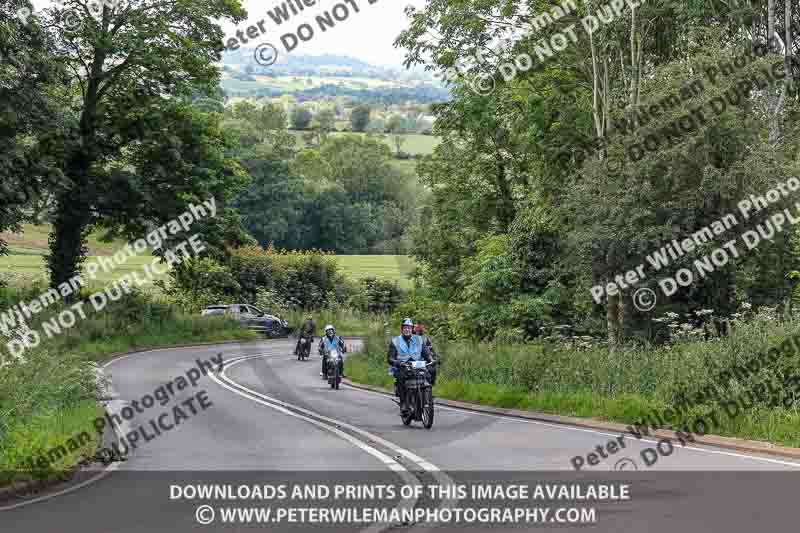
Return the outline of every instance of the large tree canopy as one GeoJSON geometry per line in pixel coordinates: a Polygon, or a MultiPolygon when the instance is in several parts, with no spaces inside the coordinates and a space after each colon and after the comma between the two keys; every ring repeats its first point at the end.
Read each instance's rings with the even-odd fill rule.
{"type": "Polygon", "coordinates": [[[87,233],[96,225],[109,229],[112,234],[140,237],[147,226],[163,223],[184,211],[189,204],[213,197],[223,206],[237,187],[244,184],[245,173],[225,154],[228,144],[219,123],[221,116],[193,108],[189,100],[198,95],[215,96],[220,71],[212,64],[220,59],[223,34],[215,20],[241,21],[246,14],[237,1],[220,0],[163,2],[156,0],[127,0],[94,10],[83,0],[65,0],[62,7],[47,9],[41,20],[34,16],[31,24],[40,24],[53,44],[47,56],[67,70],[70,76],[49,96],[62,111],[59,121],[52,126],[58,133],[42,140],[42,149],[52,157],[52,167],[60,177],[49,185],[56,201],[49,265],[54,286],[74,276],[80,268],[87,233]]]}
{"type": "MultiPolygon", "coordinates": [[[[407,65],[422,64],[449,80],[453,100],[437,107],[437,132],[444,138],[432,157],[420,164],[421,180],[433,190],[432,204],[425,212],[426,227],[415,231],[415,252],[424,265],[429,287],[454,305],[456,315],[483,322],[476,334],[490,337],[505,327],[523,328],[528,335],[539,335],[542,323],[568,321],[591,332],[605,325],[611,347],[647,329],[638,326],[653,315],[632,308],[632,290],[609,296],[599,306],[593,303],[588,290],[643,262],[645,255],[674,239],[689,235],[734,209],[738,200],[798,173],[796,124],[798,63],[791,58],[800,43],[796,29],[799,15],[788,2],[723,2],[651,0],[633,10],[626,2],[622,14],[588,34],[580,21],[603,7],[601,2],[565,2],[562,17],[550,2],[531,0],[522,2],[430,0],[422,11],[412,10],[413,24],[396,41],[407,50],[407,65]],[[691,131],[632,161],[629,148],[704,104],[709,119],[691,131]],[[751,75],[783,61],[790,76],[765,88],[751,83],[742,96],[717,115],[707,105],[747,74],[751,75]],[[631,132],[614,127],[634,112],[672,97],[697,78],[705,81],[704,90],[631,132]],[[771,34],[776,45],[769,54],[716,86],[704,77],[707,69],[748,53],[771,34]],[[567,46],[550,57],[541,50],[572,30],[567,46]],[[509,305],[520,313],[506,313],[509,305]]],[[[712,308],[728,315],[743,297],[784,305],[789,291],[786,276],[800,265],[788,233],[675,293],[654,311],[712,308]]],[[[712,244],[672,264],[660,278],[688,265],[712,250],[712,244]]],[[[640,286],[657,288],[652,273],[640,286]]]]}

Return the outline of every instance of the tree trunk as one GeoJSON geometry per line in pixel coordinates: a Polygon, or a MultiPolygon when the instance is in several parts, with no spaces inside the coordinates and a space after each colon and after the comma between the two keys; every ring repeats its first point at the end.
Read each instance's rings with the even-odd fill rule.
{"type": "Polygon", "coordinates": [[[785,82],[787,95],[792,94],[793,84],[792,46],[793,42],[792,29],[792,17],[791,0],[785,0],[785,41],[786,45],[785,54],[785,67],[786,75],[785,82]]]}
{"type": "Polygon", "coordinates": [[[618,328],[619,344],[621,345],[625,340],[628,327],[628,323],[631,315],[631,293],[630,289],[620,290],[618,321],[618,328]]]}
{"type": "Polygon", "coordinates": [[[49,240],[50,253],[47,258],[51,287],[55,288],[79,274],[86,254],[86,240],[92,220],[92,189],[90,181],[90,170],[95,157],[95,138],[96,120],[102,69],[105,59],[105,54],[96,51],[88,80],[79,127],[80,145],[71,157],[66,169],[66,174],[71,182],[71,186],[56,197],[53,227],[49,240]]]}
{"type": "MultiPolygon", "coordinates": [[[[782,123],[781,119],[783,112],[786,86],[785,83],[779,95],[772,94],[767,97],[768,110],[769,114],[769,126],[768,141],[770,145],[776,145],[781,141],[782,135],[782,123]]],[[[770,53],[773,54],[777,53],[777,49],[778,37],[775,30],[775,4],[774,0],[768,0],[767,41],[767,45],[770,53]]]]}
{"type": "MultiPolygon", "coordinates": [[[[767,33],[767,42],[768,48],[771,41],[775,36],[775,11],[774,0],[768,0],[768,10],[767,33]]],[[[776,50],[769,49],[774,53],[776,50]]]]}
{"type": "Polygon", "coordinates": [[[616,351],[620,346],[620,339],[619,302],[619,295],[615,296],[609,296],[607,298],[607,319],[608,341],[609,350],[612,352],[616,351]]]}
{"type": "Polygon", "coordinates": [[[47,258],[51,287],[56,288],[62,283],[66,282],[78,274],[87,252],[85,242],[90,221],[89,208],[80,198],[80,189],[76,188],[62,194],[57,201],[53,228],[49,241],[50,253],[47,258]]]}

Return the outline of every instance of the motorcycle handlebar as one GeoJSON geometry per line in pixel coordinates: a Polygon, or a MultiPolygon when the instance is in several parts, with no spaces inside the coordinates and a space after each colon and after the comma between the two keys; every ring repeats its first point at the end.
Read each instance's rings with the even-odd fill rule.
{"type": "MultiPolygon", "coordinates": [[[[399,361],[396,363],[402,366],[408,366],[408,367],[412,366],[412,362],[408,361],[399,361]]],[[[426,362],[426,366],[430,366],[438,364],[438,361],[433,361],[429,362],[426,362]]]]}

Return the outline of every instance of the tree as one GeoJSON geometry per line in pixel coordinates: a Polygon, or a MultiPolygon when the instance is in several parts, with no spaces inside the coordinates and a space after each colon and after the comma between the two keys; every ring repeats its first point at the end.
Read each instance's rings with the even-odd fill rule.
{"type": "Polygon", "coordinates": [[[366,133],[373,135],[379,134],[380,135],[384,134],[386,127],[385,122],[381,119],[375,119],[371,120],[366,129],[366,133]]]}
{"type": "Polygon", "coordinates": [[[319,130],[322,138],[324,140],[330,132],[335,131],[335,115],[333,110],[329,109],[324,109],[317,113],[316,120],[319,126],[319,130]]]}
{"type": "Polygon", "coordinates": [[[404,134],[407,132],[404,119],[399,115],[392,115],[385,126],[388,132],[393,134],[393,138],[397,151],[397,155],[400,155],[402,146],[405,142],[404,134]]]}
{"type": "MultiPolygon", "coordinates": [[[[768,119],[778,107],[761,108],[770,91],[753,91],[720,117],[638,161],[625,160],[625,148],[662,130],[693,108],[701,107],[726,88],[712,87],[672,112],[654,118],[629,135],[620,132],[621,116],[671,97],[711,65],[730,62],[748,42],[748,30],[730,17],[734,12],[753,22],[751,36],[766,34],[767,15],[753,18],[742,3],[649,2],[633,9],[626,5],[621,15],[589,32],[579,31],[581,21],[604,6],[594,0],[554,19],[546,27],[531,31],[531,13],[556,13],[552,3],[531,0],[526,2],[430,0],[424,10],[412,13],[410,26],[396,42],[407,49],[406,66],[424,62],[429,68],[450,72],[450,101],[431,108],[443,138],[433,155],[417,165],[420,178],[432,191],[432,205],[423,206],[424,227],[414,228],[414,253],[424,268],[426,284],[438,297],[473,317],[494,282],[507,283],[508,298],[535,328],[549,315],[594,329],[602,324],[612,350],[632,335],[644,332],[648,314],[633,309],[630,290],[595,304],[585,297],[592,284],[601,284],[641,262],[654,248],[697,230],[736,208],[736,199],[766,188],[778,176],[795,175],[796,140],[773,155],[765,140],[771,138],[768,119]],[[579,42],[548,56],[544,51],[558,32],[563,40],[572,27],[579,42]],[[477,94],[473,80],[491,80],[491,95],[477,94]],[[507,35],[513,39],[502,47],[491,44],[507,35]],[[689,30],[714,27],[714,36],[689,30]],[[531,68],[520,68],[526,56],[531,58],[531,68]]],[[[663,303],[688,312],[701,305],[727,313],[736,296],[752,289],[774,303],[787,295],[786,266],[797,262],[785,243],[777,239],[758,258],[727,265],[663,303]]],[[[766,1],[756,9],[770,11],[766,1]]]]}
{"type": "Polygon", "coordinates": [[[255,104],[248,100],[244,100],[238,102],[232,106],[231,113],[232,117],[238,120],[243,120],[251,122],[254,122],[259,110],[255,104]]]}
{"type": "Polygon", "coordinates": [[[267,103],[259,110],[257,123],[261,127],[267,130],[284,130],[287,126],[287,116],[282,106],[277,104],[267,103]]]}
{"type": "MultiPolygon", "coordinates": [[[[50,138],[59,138],[63,133],[53,126],[62,123],[64,114],[62,104],[55,96],[60,93],[59,88],[68,78],[67,71],[54,55],[55,43],[34,18],[30,15],[28,24],[18,17],[8,17],[0,34],[0,232],[19,229],[19,223],[24,221],[29,208],[33,207],[37,212],[39,206],[50,201],[49,186],[61,177],[56,153],[48,153],[46,141],[50,138]]],[[[0,0],[0,12],[11,13],[30,6],[26,2],[15,0],[0,0]]],[[[6,243],[0,239],[0,256],[6,252],[6,243]]]]}
{"type": "Polygon", "coordinates": [[[351,113],[351,117],[352,130],[355,132],[364,132],[370,121],[371,108],[367,105],[361,105],[353,109],[351,113]]]}
{"type": "Polygon", "coordinates": [[[54,58],[72,73],[63,91],[65,115],[59,125],[60,137],[51,137],[43,143],[52,154],[58,154],[64,178],[51,187],[56,203],[48,266],[53,287],[77,275],[86,251],[86,237],[94,227],[102,227],[112,235],[139,239],[149,228],[165,223],[185,211],[189,204],[213,198],[223,207],[235,189],[246,181],[245,173],[225,155],[226,141],[219,125],[221,114],[201,112],[190,105],[187,99],[199,90],[211,97],[219,84],[219,71],[214,65],[221,57],[223,31],[212,20],[225,19],[238,23],[246,16],[240,4],[217,0],[190,6],[147,0],[124,6],[106,4],[98,15],[91,15],[80,0],[65,0],[63,6],[46,12],[44,20],[56,43],[54,58]],[[80,19],[80,26],[65,28],[65,20],[80,19]]]}
{"type": "Polygon", "coordinates": [[[311,122],[312,118],[312,113],[306,108],[301,106],[297,106],[292,110],[291,119],[292,125],[295,130],[304,130],[308,127],[311,122]]]}

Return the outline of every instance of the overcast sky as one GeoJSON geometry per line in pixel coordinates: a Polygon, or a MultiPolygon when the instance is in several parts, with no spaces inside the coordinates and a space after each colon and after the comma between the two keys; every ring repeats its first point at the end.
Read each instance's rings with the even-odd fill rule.
{"type": "MultiPolygon", "coordinates": [[[[315,35],[306,42],[302,42],[290,53],[297,54],[322,55],[326,53],[352,56],[375,65],[401,66],[404,56],[403,50],[394,48],[393,43],[400,32],[408,26],[408,20],[404,13],[405,6],[411,5],[419,8],[425,6],[425,0],[374,0],[375,4],[369,4],[369,0],[318,0],[316,5],[308,7],[279,26],[267,15],[267,11],[290,1],[303,3],[303,0],[243,0],[243,5],[248,13],[248,21],[241,23],[237,28],[246,31],[247,27],[263,19],[267,33],[248,42],[246,46],[256,45],[262,42],[271,42],[283,54],[286,50],[280,43],[281,36],[290,31],[296,31],[298,25],[308,23],[315,29],[315,35]],[[314,17],[334,8],[338,4],[347,5],[349,16],[324,32],[320,30],[314,17]],[[356,13],[350,2],[354,2],[360,11],[356,13]]],[[[229,23],[222,23],[227,38],[235,36],[237,26],[229,23]]],[[[52,0],[33,0],[34,6],[39,9],[54,5],[52,0]]],[[[342,14],[341,8],[337,8],[337,13],[342,14]]]]}
{"type": "MultiPolygon", "coordinates": [[[[255,23],[264,18],[267,35],[256,39],[257,42],[272,42],[281,53],[285,50],[280,44],[280,37],[303,23],[308,23],[314,28],[315,34],[309,41],[300,43],[291,53],[318,55],[327,53],[352,56],[376,65],[386,65],[401,66],[404,56],[404,50],[393,48],[393,43],[400,32],[408,27],[408,19],[404,13],[405,6],[410,5],[419,8],[425,5],[425,0],[375,0],[375,4],[369,4],[367,0],[352,0],[361,12],[356,12],[349,3],[342,0],[317,0],[318,4],[304,10],[287,22],[277,26],[266,12],[283,3],[276,0],[244,0],[244,7],[248,10],[249,21],[239,27],[255,23]],[[314,18],[337,5],[344,4],[349,8],[349,16],[326,31],[321,31],[314,18]]],[[[233,36],[237,27],[228,24],[222,26],[226,31],[226,35],[233,36]]],[[[337,14],[342,13],[341,8],[337,8],[337,14]]]]}

